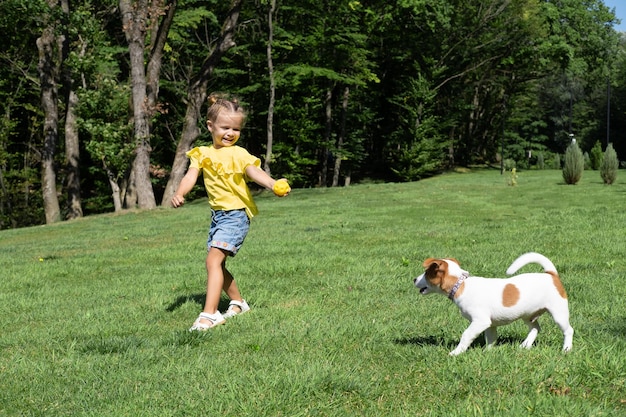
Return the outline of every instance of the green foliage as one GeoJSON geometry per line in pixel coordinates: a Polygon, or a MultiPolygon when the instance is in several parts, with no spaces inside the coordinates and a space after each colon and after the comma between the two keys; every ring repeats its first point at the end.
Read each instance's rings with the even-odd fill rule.
{"type": "Polygon", "coordinates": [[[613,184],[616,180],[619,167],[619,161],[616,153],[611,143],[609,143],[604,153],[601,165],[600,166],[600,174],[602,179],[604,183],[609,185],[613,184]]]}
{"type": "Polygon", "coordinates": [[[445,161],[442,157],[441,151],[435,141],[421,141],[413,143],[408,149],[401,149],[393,158],[395,162],[393,165],[397,168],[391,168],[398,176],[402,181],[413,181],[428,177],[442,170],[445,161]]]}
{"type": "Polygon", "coordinates": [[[603,154],[602,149],[600,142],[596,141],[592,149],[591,150],[589,157],[590,157],[590,161],[591,169],[596,170],[600,169],[601,164],[602,164],[604,152],[603,154]]]}
{"type": "MultiPolygon", "coordinates": [[[[577,187],[562,187],[559,170],[526,171],[517,187],[507,187],[498,170],[444,175],[418,182],[395,184],[366,184],[334,189],[296,189],[283,200],[264,192],[256,198],[260,209],[242,250],[227,262],[252,310],[203,335],[186,331],[203,306],[206,283],[204,264],[208,210],[205,197],[180,208],[97,216],[52,226],[0,231],[0,325],[2,332],[0,363],[0,415],[103,417],[150,416],[447,416],[620,416],[626,414],[624,360],[626,349],[624,311],[616,296],[623,294],[622,283],[616,279],[626,268],[624,185],[602,187],[597,180],[583,179],[577,187]],[[500,278],[512,260],[525,251],[542,252],[555,263],[568,294],[575,333],[572,353],[561,354],[562,334],[547,314],[539,318],[542,330],[532,350],[519,349],[528,329],[521,321],[499,328],[500,339],[492,350],[485,350],[481,336],[464,355],[452,359],[447,356],[468,324],[454,305],[442,296],[420,296],[411,280],[423,271],[421,264],[426,257],[456,257],[471,274],[500,278]]],[[[541,269],[529,264],[528,272],[541,269]]]]}
{"type": "Polygon", "coordinates": [[[518,183],[518,176],[516,168],[512,168],[508,174],[507,183],[510,186],[516,186],[518,183]]]}
{"type": "Polygon", "coordinates": [[[584,156],[577,142],[573,141],[566,150],[564,158],[564,163],[562,173],[563,178],[566,184],[571,184],[569,185],[577,184],[581,179],[584,169],[584,156]]]}
{"type": "Polygon", "coordinates": [[[506,158],[504,161],[503,165],[505,170],[511,170],[515,168],[517,164],[515,160],[510,158],[506,158]]]}
{"type": "Polygon", "coordinates": [[[545,170],[545,165],[544,154],[541,152],[540,151],[537,155],[537,164],[536,162],[537,169],[543,170],[544,168],[545,170]]]}

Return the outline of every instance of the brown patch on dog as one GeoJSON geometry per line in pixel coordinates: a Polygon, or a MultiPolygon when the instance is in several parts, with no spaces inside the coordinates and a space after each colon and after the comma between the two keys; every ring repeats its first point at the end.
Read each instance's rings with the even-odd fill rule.
{"type": "Polygon", "coordinates": [[[554,272],[546,272],[551,275],[553,280],[553,284],[562,298],[567,299],[567,294],[558,274],[554,272]]]}
{"type": "Polygon", "coordinates": [[[433,258],[429,258],[424,261],[423,266],[426,269],[425,274],[426,279],[433,285],[441,287],[444,278],[447,273],[447,265],[443,260],[433,258]]]}
{"type": "Polygon", "coordinates": [[[520,292],[518,288],[513,284],[508,283],[504,288],[502,296],[502,302],[503,306],[507,307],[511,307],[517,304],[519,300],[520,296],[520,292]]]}
{"type": "MultiPolygon", "coordinates": [[[[445,261],[451,261],[459,264],[457,260],[453,258],[439,259],[429,258],[424,262],[423,266],[426,270],[425,275],[426,278],[432,285],[437,286],[446,293],[450,293],[450,292],[459,278],[448,275],[448,263],[445,261]]],[[[465,283],[462,283],[455,295],[456,298],[461,295],[464,289],[465,283]]]]}

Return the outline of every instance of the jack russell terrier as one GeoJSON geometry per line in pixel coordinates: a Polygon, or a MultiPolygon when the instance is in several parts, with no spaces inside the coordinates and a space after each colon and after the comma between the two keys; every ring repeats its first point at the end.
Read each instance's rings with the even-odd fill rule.
{"type": "Polygon", "coordinates": [[[491,348],[497,340],[497,327],[508,324],[520,318],[529,326],[529,332],[521,347],[531,348],[540,330],[537,318],[545,312],[549,312],[564,334],[563,352],[571,351],[574,331],[569,322],[569,312],[567,295],[554,265],[549,259],[539,253],[525,253],[515,260],[507,270],[508,275],[513,274],[528,263],[536,263],[542,266],[545,272],[541,273],[526,273],[506,279],[492,279],[472,276],[460,267],[458,261],[452,258],[440,259],[428,258],[422,266],[427,270],[413,281],[415,285],[422,294],[437,293],[444,294],[456,304],[464,317],[470,321],[470,326],[463,332],[459,345],[449,354],[455,356],[463,353],[480,334],[484,331],[487,348],[491,348]]]}

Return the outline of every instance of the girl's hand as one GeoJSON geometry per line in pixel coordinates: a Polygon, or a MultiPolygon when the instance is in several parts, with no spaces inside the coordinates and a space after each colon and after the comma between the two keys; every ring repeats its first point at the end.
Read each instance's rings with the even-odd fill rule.
{"type": "Polygon", "coordinates": [[[185,202],[185,200],[183,196],[175,195],[172,198],[171,203],[174,208],[177,208],[182,206],[185,202]]]}
{"type": "Polygon", "coordinates": [[[289,185],[287,180],[285,178],[281,178],[280,180],[275,181],[272,187],[272,190],[276,196],[281,197],[287,196],[290,193],[291,189],[289,185]]]}

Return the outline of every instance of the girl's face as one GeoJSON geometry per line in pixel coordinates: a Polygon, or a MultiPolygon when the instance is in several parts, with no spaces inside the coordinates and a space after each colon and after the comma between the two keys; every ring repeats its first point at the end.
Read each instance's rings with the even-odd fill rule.
{"type": "Polygon", "coordinates": [[[239,139],[243,122],[243,114],[226,110],[223,110],[219,112],[215,121],[207,121],[207,129],[211,132],[213,141],[213,146],[217,149],[225,147],[233,146],[237,141],[239,139]]]}

